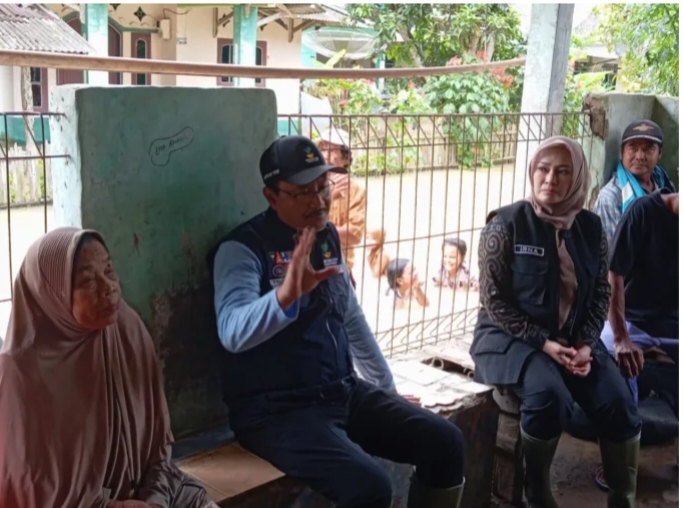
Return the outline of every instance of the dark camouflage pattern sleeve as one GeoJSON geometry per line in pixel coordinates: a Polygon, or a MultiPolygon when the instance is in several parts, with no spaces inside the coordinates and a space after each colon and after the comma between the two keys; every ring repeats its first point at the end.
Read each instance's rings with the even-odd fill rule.
{"type": "Polygon", "coordinates": [[[611,293],[610,285],[608,280],[609,260],[608,258],[609,246],[606,234],[602,230],[599,251],[599,268],[597,278],[594,284],[594,289],[593,294],[589,303],[587,319],[582,325],[576,338],[577,340],[581,340],[592,348],[598,343],[608,312],[611,293]]]}
{"type": "Polygon", "coordinates": [[[511,293],[512,272],[511,268],[513,248],[511,235],[504,222],[499,216],[494,216],[485,227],[480,238],[478,255],[479,269],[480,303],[496,326],[512,336],[526,342],[537,349],[541,349],[550,336],[549,331],[538,326],[512,302],[511,293]]]}

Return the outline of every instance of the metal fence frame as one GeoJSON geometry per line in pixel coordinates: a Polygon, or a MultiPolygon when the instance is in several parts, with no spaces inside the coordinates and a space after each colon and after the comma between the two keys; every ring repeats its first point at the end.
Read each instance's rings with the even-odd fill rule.
{"type": "MultiPolygon", "coordinates": [[[[434,115],[403,115],[381,114],[353,115],[279,115],[279,134],[302,134],[318,139],[323,129],[333,126],[346,130],[350,135],[353,144],[355,177],[368,190],[370,178],[383,178],[382,199],[384,211],[386,180],[389,174],[399,175],[400,182],[398,199],[401,204],[404,178],[412,178],[419,172],[431,172],[431,179],[437,171],[446,171],[447,188],[449,183],[449,175],[460,180],[458,200],[459,204],[463,201],[463,174],[474,170],[470,166],[486,172],[487,200],[493,170],[502,170],[507,163],[515,162],[518,151],[524,149],[524,160],[529,160],[533,151],[530,146],[552,135],[562,133],[578,139],[586,146],[592,147],[588,112],[571,113],[497,113],[434,115]],[[387,153],[392,149],[404,155],[407,150],[413,150],[417,153],[415,161],[407,165],[401,157],[402,166],[389,168],[387,153]],[[371,167],[371,152],[380,152],[383,167],[371,167]],[[473,156],[467,165],[458,160],[464,153],[473,156]],[[468,126],[475,126],[474,135],[467,136],[468,126]],[[499,124],[499,129],[481,127],[499,124]],[[447,132],[437,126],[448,126],[447,132]],[[442,149],[442,156],[435,156],[442,149]]],[[[392,310],[392,326],[385,328],[379,327],[379,318],[370,324],[385,354],[390,356],[415,350],[470,333],[474,327],[479,303],[478,295],[466,288],[466,307],[441,314],[442,298],[448,298],[448,289],[441,288],[438,296],[436,316],[427,316],[425,307],[419,320],[395,325],[396,309],[392,310]]],[[[473,199],[471,227],[433,232],[429,223],[427,236],[415,233],[408,237],[399,237],[385,242],[385,250],[409,241],[413,245],[411,259],[414,258],[416,242],[428,240],[427,258],[430,258],[430,240],[436,238],[442,239],[452,236],[475,238],[484,226],[484,216],[475,221],[475,199],[473,199]]],[[[361,286],[366,280],[365,254],[372,245],[365,237],[360,246],[363,258],[355,266],[361,265],[361,286]]],[[[501,199],[498,203],[485,203],[485,210],[491,210],[503,205],[501,199]]],[[[504,195],[504,177],[499,182],[499,197],[504,195]]],[[[430,185],[429,203],[433,201],[435,189],[430,185]]],[[[477,251],[477,245],[471,243],[469,250],[471,255],[477,251]]],[[[358,298],[365,311],[363,290],[358,298]]],[[[425,281],[429,285],[430,273],[426,268],[425,281]]],[[[419,206],[417,191],[414,211],[419,206]]],[[[445,206],[443,224],[449,211],[445,206]]],[[[518,175],[516,167],[512,176],[514,180],[518,175]]],[[[377,291],[382,292],[381,285],[378,280],[377,291]]],[[[368,201],[365,210],[368,224],[368,201]]],[[[397,212],[401,223],[401,207],[397,212]]],[[[586,159],[591,160],[591,148],[586,159]]],[[[462,222],[458,208],[458,223],[462,222]]],[[[384,229],[384,214],[380,227],[384,229]]],[[[379,300],[376,315],[380,315],[379,300]]],[[[412,310],[410,301],[408,312],[412,310]]]]}
{"type": "MultiPolygon", "coordinates": [[[[426,234],[418,231],[417,211],[421,206],[416,189],[412,211],[398,206],[396,221],[401,227],[403,215],[414,218],[413,234],[387,239],[385,249],[399,251],[401,245],[411,244],[411,259],[415,259],[416,243],[427,242],[427,260],[431,253],[431,240],[442,240],[449,236],[477,236],[484,225],[484,217],[475,218],[477,202],[472,198],[470,227],[461,227],[462,204],[467,197],[463,192],[463,176],[471,173],[476,190],[478,177],[484,178],[487,195],[485,210],[497,208],[504,200],[489,204],[490,182],[495,171],[501,172],[498,194],[501,199],[507,191],[504,187],[504,167],[512,162],[521,149],[525,148],[525,161],[531,156],[530,146],[555,133],[573,128],[575,137],[584,140],[592,137],[588,124],[589,114],[584,112],[558,114],[496,113],[441,115],[279,115],[280,134],[302,133],[317,138],[324,123],[333,124],[348,131],[351,135],[354,152],[356,179],[368,190],[371,179],[382,182],[381,206],[383,211],[380,223],[382,229],[385,225],[385,200],[390,198],[402,203],[405,180],[413,178],[417,182],[421,174],[430,182],[428,201],[432,205],[441,189],[435,189],[435,174],[444,173],[445,195],[454,181],[458,181],[458,228],[446,229],[447,215],[452,212],[445,205],[441,222],[445,227],[440,231],[433,231],[433,215],[430,211],[426,234]],[[400,180],[398,195],[386,195],[387,177],[400,180]],[[464,156],[471,157],[467,165],[464,156]]],[[[7,213],[8,265],[10,277],[9,298],[4,297],[7,288],[0,288],[0,304],[10,302],[12,297],[12,280],[21,261],[12,257],[12,211],[22,206],[12,202],[9,176],[17,163],[37,161],[42,167],[42,186],[40,202],[27,204],[42,207],[43,232],[48,231],[49,181],[51,159],[68,158],[69,154],[51,153],[44,126],[56,113],[0,112],[0,125],[5,125],[0,140],[0,153],[3,163],[5,193],[10,203],[0,208],[7,213]],[[27,154],[18,156],[9,137],[9,119],[22,118],[26,132],[27,154]],[[43,128],[41,139],[37,140],[30,122],[38,118],[43,128]]],[[[377,299],[375,323],[369,322],[384,352],[389,356],[423,348],[470,332],[474,326],[479,298],[469,289],[465,290],[465,308],[456,309],[453,296],[451,311],[441,312],[444,298],[449,298],[448,289],[440,288],[437,300],[437,315],[427,315],[425,307],[419,319],[396,325],[397,309],[392,309],[391,327],[380,327],[380,295],[385,286],[379,281],[370,281],[376,285],[377,299]]],[[[361,271],[360,284],[367,283],[368,275],[364,256],[372,244],[364,238],[359,248],[362,254],[358,263],[361,271]]],[[[478,247],[472,243],[469,247],[472,259],[478,247]]],[[[426,265],[425,282],[429,285],[430,273],[426,265]]],[[[360,304],[364,307],[364,292],[359,293],[360,304]]],[[[409,301],[408,315],[413,310],[409,301]]],[[[515,167],[511,178],[516,179],[515,167]]]]}

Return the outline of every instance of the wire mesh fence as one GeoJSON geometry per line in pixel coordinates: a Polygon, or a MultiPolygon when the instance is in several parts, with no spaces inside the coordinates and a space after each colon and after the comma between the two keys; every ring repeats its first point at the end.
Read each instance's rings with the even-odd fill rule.
{"type": "MultiPolygon", "coordinates": [[[[523,197],[527,178],[526,164],[539,141],[557,132],[578,139],[586,147],[592,146],[586,113],[542,114],[482,114],[474,115],[289,115],[279,117],[280,134],[304,134],[317,141],[330,126],[347,134],[351,148],[351,179],[366,195],[356,207],[362,221],[363,231],[355,245],[352,273],[356,281],[357,294],[369,324],[384,352],[389,356],[424,347],[470,332],[474,324],[478,303],[477,244],[488,212],[523,197]],[[386,257],[385,270],[378,274],[368,259],[386,257]]],[[[52,227],[51,160],[70,156],[51,151],[49,127],[50,113],[0,112],[0,212],[5,214],[0,227],[0,331],[5,329],[11,306],[12,282],[30,244],[52,227]]],[[[340,206],[352,207],[350,200],[340,206]]]]}
{"type": "Polygon", "coordinates": [[[33,241],[48,230],[52,216],[51,209],[52,177],[51,162],[56,158],[68,157],[68,154],[51,154],[49,131],[49,119],[56,115],[49,113],[17,112],[0,113],[0,267],[0,332],[4,333],[11,307],[12,291],[12,283],[26,252],[33,241]]]}
{"type": "MultiPolygon", "coordinates": [[[[418,349],[469,333],[473,328],[479,303],[477,253],[479,237],[489,212],[525,196],[527,181],[527,162],[540,142],[551,135],[563,133],[581,142],[590,160],[591,133],[588,127],[588,113],[544,114],[486,114],[473,115],[288,115],[279,117],[280,134],[300,134],[326,142],[330,128],[349,140],[352,161],[350,167],[352,181],[365,191],[365,200],[352,200],[349,193],[338,196],[363,217],[365,231],[354,248],[353,274],[360,303],[382,349],[389,356],[418,349]],[[386,271],[373,270],[373,259],[377,259],[379,249],[388,259],[386,271]]],[[[343,230],[346,224],[335,224],[343,230]]]]}

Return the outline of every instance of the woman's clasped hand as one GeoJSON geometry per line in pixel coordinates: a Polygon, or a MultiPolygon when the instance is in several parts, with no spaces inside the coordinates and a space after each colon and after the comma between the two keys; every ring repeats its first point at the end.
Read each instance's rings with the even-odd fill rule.
{"type": "Polygon", "coordinates": [[[543,347],[543,351],[555,361],[564,367],[569,372],[574,375],[582,377],[586,377],[591,370],[591,363],[592,359],[590,347],[580,343],[578,348],[568,347],[564,346],[558,342],[547,340],[543,347]]]}

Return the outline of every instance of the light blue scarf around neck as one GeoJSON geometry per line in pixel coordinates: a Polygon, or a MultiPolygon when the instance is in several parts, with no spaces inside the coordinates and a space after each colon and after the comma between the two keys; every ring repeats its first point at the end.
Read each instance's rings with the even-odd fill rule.
{"type": "MultiPolygon", "coordinates": [[[[621,160],[617,167],[617,173],[618,183],[622,193],[622,212],[623,214],[635,199],[648,195],[634,175],[624,168],[621,160]]],[[[664,169],[660,166],[656,166],[652,174],[652,177],[657,189],[664,188],[670,188],[674,191],[674,186],[668,177],[664,169]]]]}

